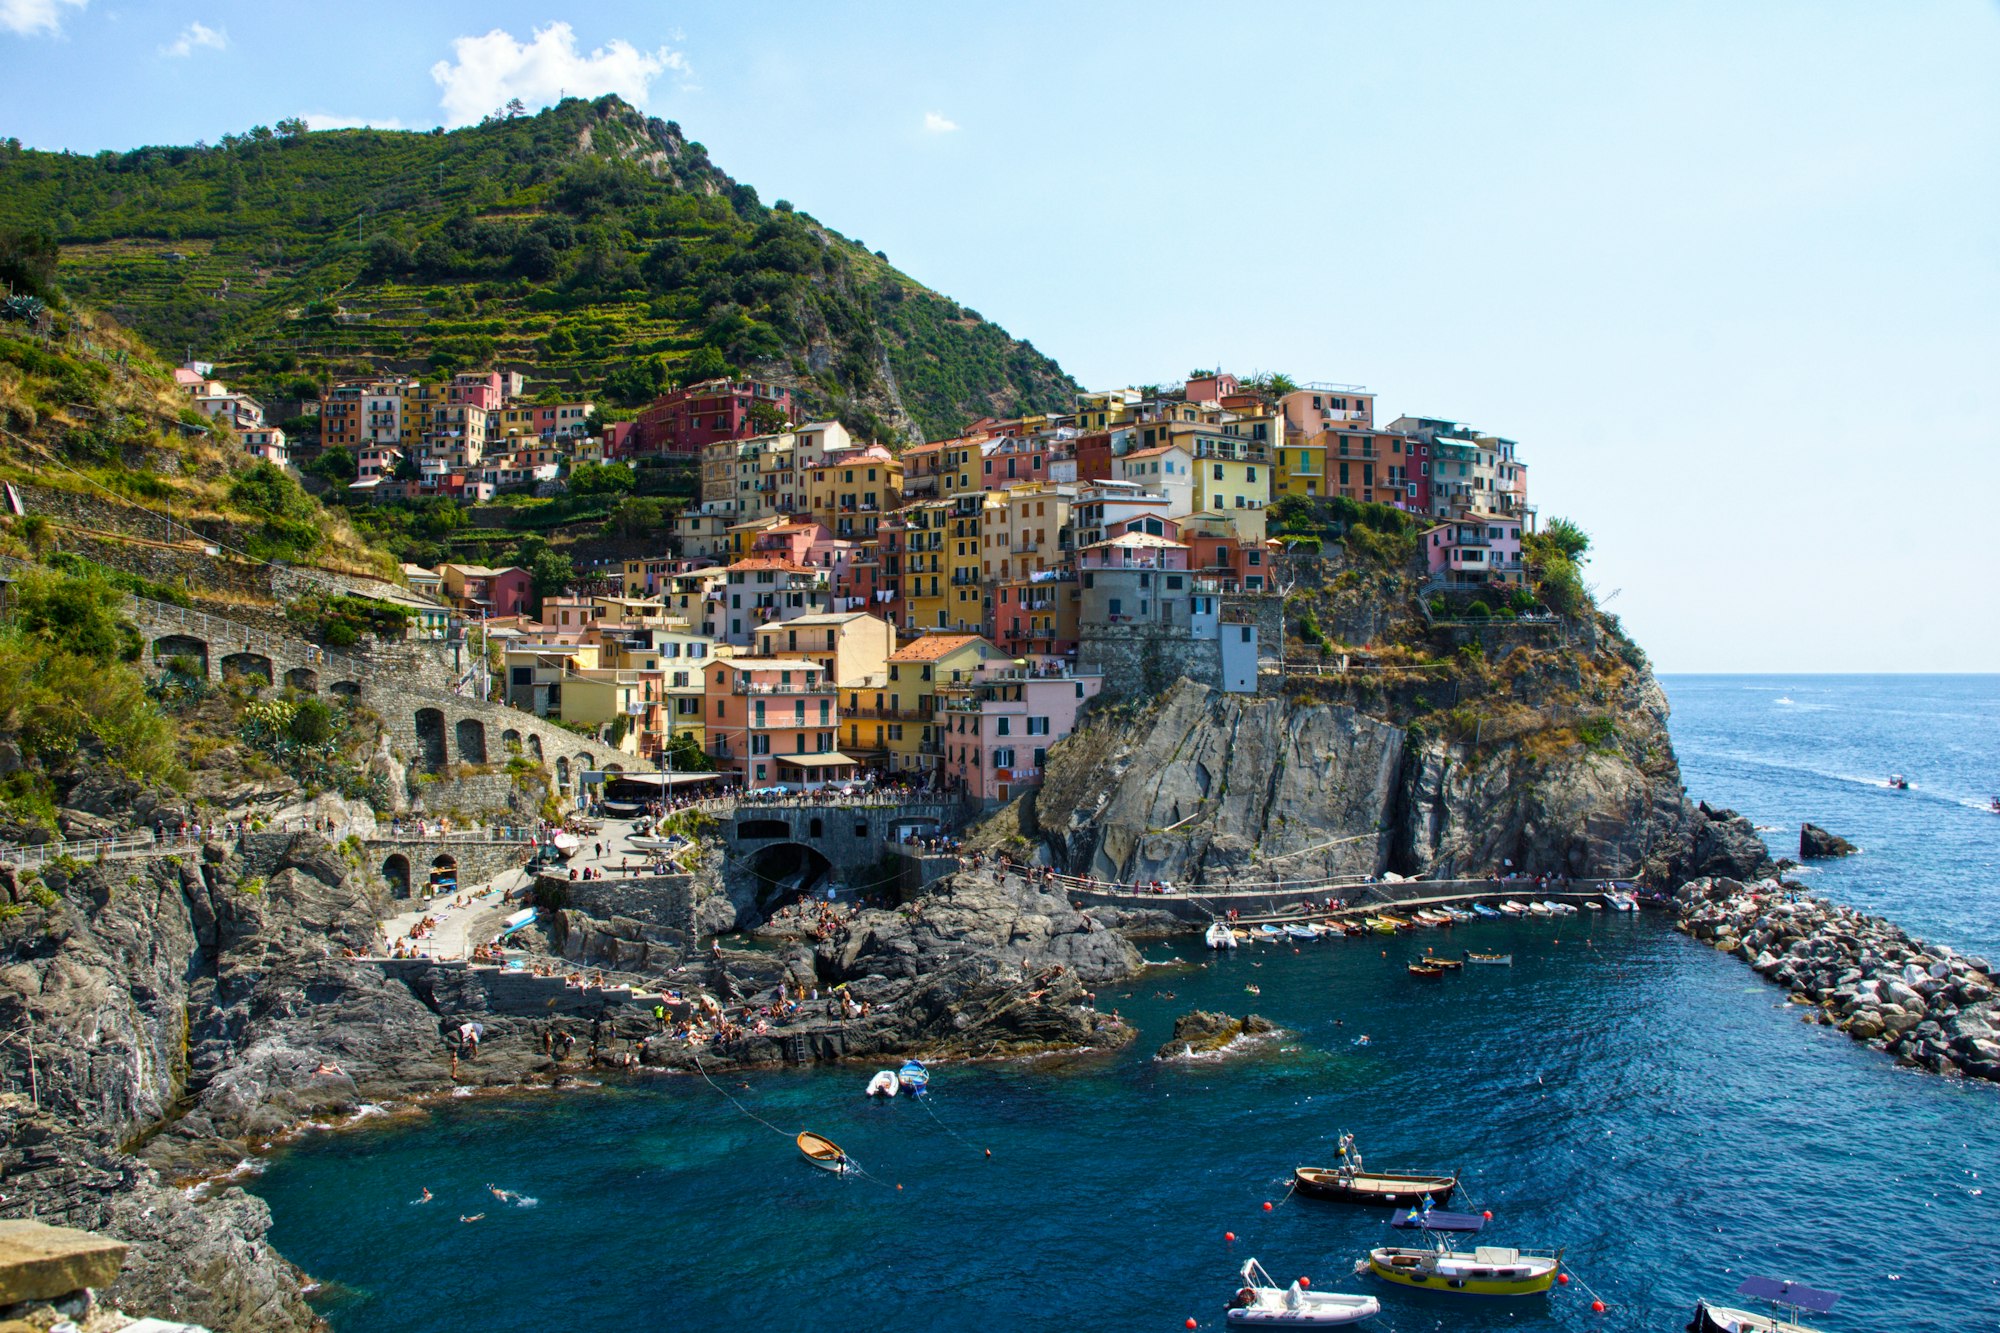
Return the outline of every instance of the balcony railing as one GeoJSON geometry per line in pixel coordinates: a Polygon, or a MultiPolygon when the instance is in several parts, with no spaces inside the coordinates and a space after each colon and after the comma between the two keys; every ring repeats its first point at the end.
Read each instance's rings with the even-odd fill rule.
{"type": "Polygon", "coordinates": [[[831,683],[805,685],[801,684],[777,684],[739,681],[732,686],[732,692],[739,695],[835,695],[837,687],[831,683]]]}

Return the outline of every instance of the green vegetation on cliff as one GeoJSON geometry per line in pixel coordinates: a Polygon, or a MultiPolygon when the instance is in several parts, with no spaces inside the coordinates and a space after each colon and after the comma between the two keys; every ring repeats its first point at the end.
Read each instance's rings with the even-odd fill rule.
{"type": "Polygon", "coordinates": [[[51,229],[62,248],[61,281],[163,345],[214,357],[234,383],[273,397],[302,396],[334,376],[383,368],[442,371],[502,364],[524,368],[543,389],[634,407],[678,380],[734,369],[772,376],[803,391],[813,412],[835,413],[865,433],[950,433],[972,418],[1065,406],[1076,385],[1048,358],[781,200],[766,208],[752,187],[734,182],[673,124],[646,118],[614,96],[450,132],[254,130],[212,146],[146,148],[87,156],[0,148],[0,226],[51,229]]]}

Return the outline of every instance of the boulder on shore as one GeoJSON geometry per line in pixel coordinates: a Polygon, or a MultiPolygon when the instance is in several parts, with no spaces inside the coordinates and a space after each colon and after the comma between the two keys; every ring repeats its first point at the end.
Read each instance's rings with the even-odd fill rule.
{"type": "Polygon", "coordinates": [[[1276,1025],[1254,1013],[1239,1020],[1230,1015],[1196,1010],[1183,1015],[1176,1020],[1172,1038],[1160,1047],[1155,1058],[1159,1060],[1170,1060],[1220,1052],[1238,1039],[1270,1036],[1278,1031],[1276,1025]]]}
{"type": "Polygon", "coordinates": [[[1859,850],[1854,844],[1811,823],[1802,823],[1800,837],[1800,856],[1804,859],[1824,859],[1848,856],[1859,850]]]}

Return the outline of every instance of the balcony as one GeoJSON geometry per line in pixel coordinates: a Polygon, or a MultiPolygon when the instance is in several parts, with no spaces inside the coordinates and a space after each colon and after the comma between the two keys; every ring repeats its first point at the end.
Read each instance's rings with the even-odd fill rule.
{"type": "Polygon", "coordinates": [[[833,729],[837,727],[839,719],[830,711],[816,723],[796,714],[789,717],[753,718],[746,722],[746,727],[751,730],[767,731],[772,730],[800,730],[833,729]]]}
{"type": "Polygon", "coordinates": [[[739,681],[732,686],[732,693],[745,696],[794,695],[823,695],[831,697],[836,693],[836,687],[832,683],[818,684],[791,684],[739,681]]]}

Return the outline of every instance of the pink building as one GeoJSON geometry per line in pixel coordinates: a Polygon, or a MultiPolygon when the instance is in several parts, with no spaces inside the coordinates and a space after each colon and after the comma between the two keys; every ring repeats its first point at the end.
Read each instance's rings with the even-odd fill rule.
{"type": "Polygon", "coordinates": [[[1432,581],[1456,586],[1479,587],[1489,583],[1518,584],[1525,582],[1521,558],[1521,520],[1512,516],[1473,516],[1441,524],[1423,535],[1428,571],[1432,581]]]}
{"type": "Polygon", "coordinates": [[[1101,674],[1080,671],[1056,659],[1039,659],[1024,667],[1000,658],[980,665],[970,683],[936,687],[942,726],[943,771],[948,784],[987,804],[1002,804],[1040,783],[1048,748],[1072,732],[1085,703],[1102,689],[1101,674]]]}

